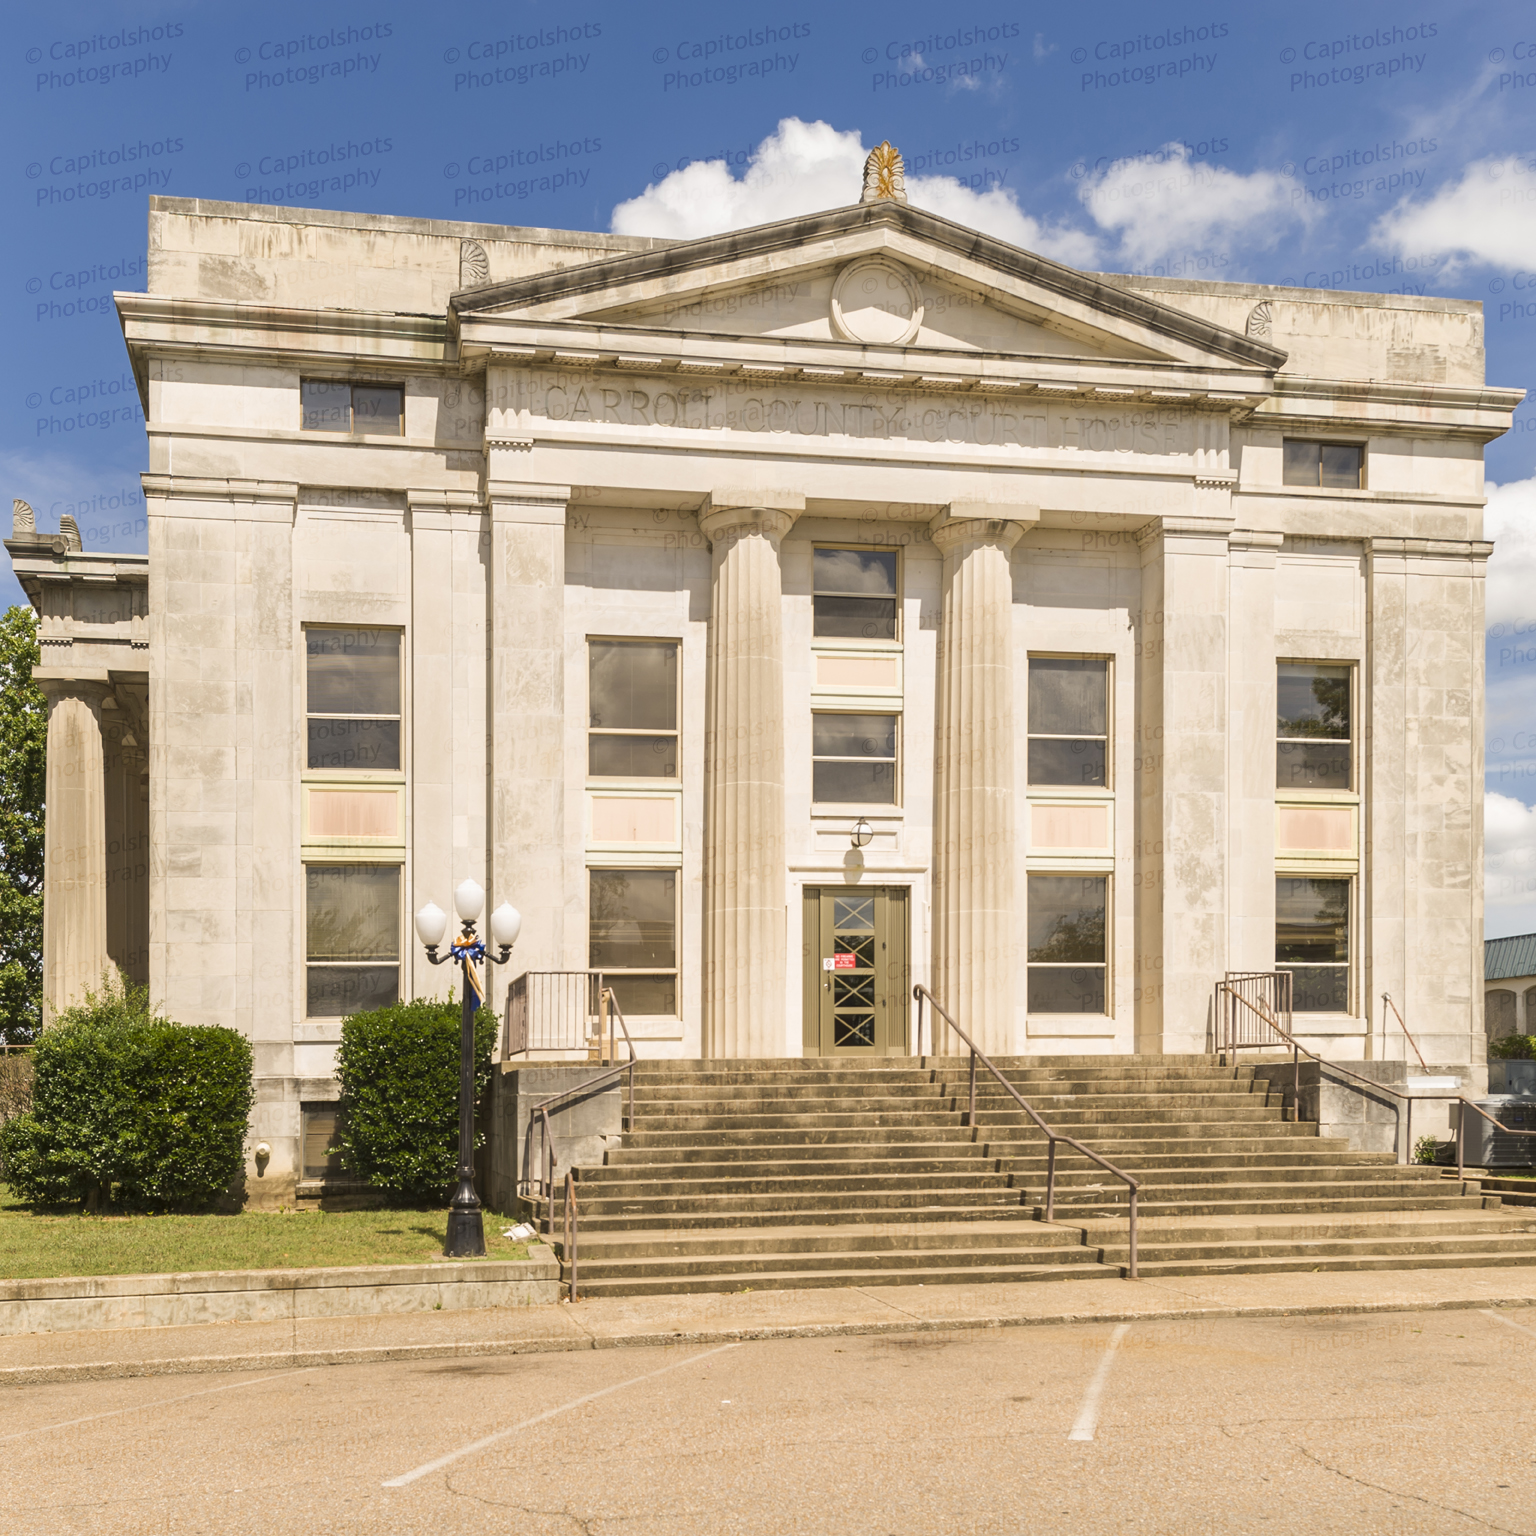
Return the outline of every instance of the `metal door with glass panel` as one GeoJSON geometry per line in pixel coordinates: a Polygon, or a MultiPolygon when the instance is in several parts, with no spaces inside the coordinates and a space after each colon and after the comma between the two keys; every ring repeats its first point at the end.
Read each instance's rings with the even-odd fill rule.
{"type": "Polygon", "coordinates": [[[903,887],[820,887],[805,890],[803,939],[805,958],[804,1048],[806,1054],[904,1055],[908,1052],[907,1032],[909,976],[908,951],[908,890],[903,887]]]}

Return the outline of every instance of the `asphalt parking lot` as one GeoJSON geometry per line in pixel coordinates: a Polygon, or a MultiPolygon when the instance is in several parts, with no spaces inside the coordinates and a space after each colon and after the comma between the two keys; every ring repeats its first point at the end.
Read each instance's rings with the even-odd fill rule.
{"type": "Polygon", "coordinates": [[[8,1387],[0,1399],[0,1528],[12,1536],[250,1533],[254,1536],[504,1531],[529,1536],[820,1536],[983,1536],[1043,1532],[1193,1535],[1255,1531],[1445,1536],[1536,1530],[1536,1306],[1380,1315],[1078,1325],[768,1341],[8,1387]]]}

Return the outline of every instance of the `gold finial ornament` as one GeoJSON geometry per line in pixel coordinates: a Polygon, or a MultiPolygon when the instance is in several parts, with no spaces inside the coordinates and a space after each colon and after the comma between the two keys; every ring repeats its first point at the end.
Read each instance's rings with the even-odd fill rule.
{"type": "Polygon", "coordinates": [[[904,181],[904,164],[901,154],[889,141],[884,141],[868,155],[864,169],[864,178],[861,203],[887,200],[904,203],[908,202],[904,181]]]}

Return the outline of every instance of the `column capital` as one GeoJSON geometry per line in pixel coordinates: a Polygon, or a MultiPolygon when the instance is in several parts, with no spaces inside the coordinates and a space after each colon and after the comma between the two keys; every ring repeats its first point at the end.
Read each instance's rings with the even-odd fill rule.
{"type": "Polygon", "coordinates": [[[1011,551],[1028,527],[1038,523],[1040,511],[1039,507],[1020,504],[998,504],[970,501],[951,502],[929,523],[928,530],[933,542],[945,553],[963,544],[990,543],[1011,551]]]}
{"type": "Polygon", "coordinates": [[[804,511],[805,501],[803,494],[785,491],[719,489],[707,496],[699,512],[700,529],[712,544],[729,543],[756,535],[765,537],[776,546],[804,511]]]}

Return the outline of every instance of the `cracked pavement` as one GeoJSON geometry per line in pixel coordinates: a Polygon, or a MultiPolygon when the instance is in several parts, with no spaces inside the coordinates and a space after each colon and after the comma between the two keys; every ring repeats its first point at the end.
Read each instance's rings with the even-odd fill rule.
{"type": "Polygon", "coordinates": [[[1109,1323],[798,1339],[324,1367],[231,1375],[9,1386],[0,1397],[0,1525],[10,1536],[387,1533],[517,1531],[520,1536],[848,1536],[1008,1536],[1035,1530],[1201,1536],[1272,1529],[1393,1536],[1536,1531],[1536,1306],[1371,1315],[1135,1322],[1123,1333],[1104,1378],[1091,1440],[1068,1441],[1115,1329],[1109,1323]]]}

